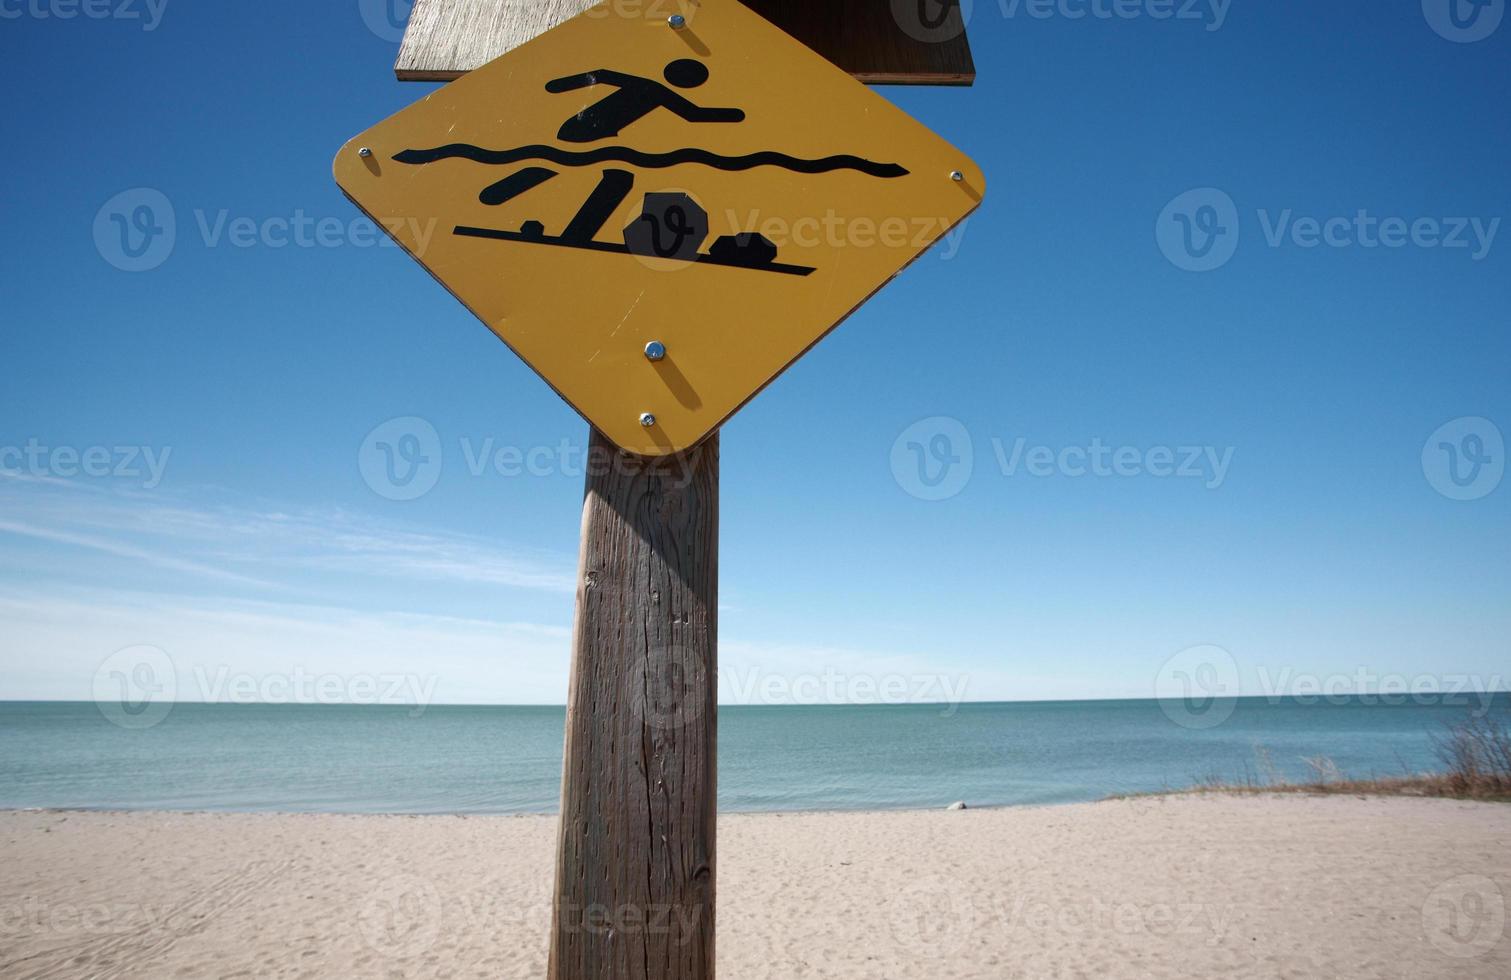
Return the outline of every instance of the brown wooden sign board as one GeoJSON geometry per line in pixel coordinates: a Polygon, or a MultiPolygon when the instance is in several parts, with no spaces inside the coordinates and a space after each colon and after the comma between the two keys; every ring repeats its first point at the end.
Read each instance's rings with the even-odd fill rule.
{"type": "MultiPolygon", "coordinates": [[[[747,6],[860,81],[875,84],[971,85],[976,75],[958,0],[745,0],[747,6]]],[[[415,0],[395,69],[400,81],[448,81],[474,70],[592,7],[597,0],[415,0]]],[[[670,15],[681,14],[694,23],[698,6],[695,0],[615,0],[615,15],[645,20],[648,24],[664,24],[670,15]]]]}

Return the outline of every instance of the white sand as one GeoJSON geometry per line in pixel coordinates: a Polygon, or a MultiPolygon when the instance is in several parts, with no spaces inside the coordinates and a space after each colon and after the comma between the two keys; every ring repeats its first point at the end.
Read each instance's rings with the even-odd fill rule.
{"type": "MultiPolygon", "coordinates": [[[[720,978],[1031,978],[1078,977],[1511,978],[1505,904],[1511,896],[1511,806],[1416,799],[1182,797],[992,811],[726,816],[719,823],[718,961],[720,978]]],[[[0,812],[0,977],[543,977],[555,820],[536,817],[387,817],[316,815],[208,815],[0,812]]]]}

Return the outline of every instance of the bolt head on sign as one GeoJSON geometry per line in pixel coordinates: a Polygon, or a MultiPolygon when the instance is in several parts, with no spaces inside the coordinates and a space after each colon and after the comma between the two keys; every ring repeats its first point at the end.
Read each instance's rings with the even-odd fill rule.
{"type": "Polygon", "coordinates": [[[702,0],[679,28],[601,4],[460,78],[348,142],[333,166],[341,189],[611,441],[630,452],[656,457],[692,448],[918,255],[977,207],[985,182],[973,162],[917,121],[735,0],[702,0]],[[663,358],[645,356],[652,342],[663,345],[663,358]]]}

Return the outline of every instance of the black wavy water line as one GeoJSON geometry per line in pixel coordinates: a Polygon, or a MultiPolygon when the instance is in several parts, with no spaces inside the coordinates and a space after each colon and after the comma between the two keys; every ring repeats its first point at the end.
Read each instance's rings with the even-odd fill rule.
{"type": "Polygon", "coordinates": [[[765,166],[774,166],[800,173],[816,174],[842,170],[853,170],[880,178],[894,178],[909,174],[906,169],[895,163],[877,163],[848,154],[836,155],[814,160],[805,160],[775,151],[762,151],[736,157],[725,156],[698,148],[686,148],[664,153],[649,153],[627,147],[609,146],[583,151],[571,151],[552,146],[536,144],[504,150],[488,150],[471,144],[457,143],[429,149],[407,149],[392,157],[398,163],[420,165],[457,157],[489,165],[507,165],[525,160],[543,159],[565,166],[588,166],[610,161],[622,162],[648,169],[656,169],[685,164],[697,164],[728,171],[740,171],[765,166]]]}

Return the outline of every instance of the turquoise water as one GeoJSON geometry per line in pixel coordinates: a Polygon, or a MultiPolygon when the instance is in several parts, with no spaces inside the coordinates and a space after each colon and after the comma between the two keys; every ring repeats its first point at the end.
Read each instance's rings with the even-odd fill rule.
{"type": "MultiPolygon", "coordinates": [[[[1481,704],[1475,697],[1460,696],[1401,704],[1240,700],[1224,723],[1201,731],[1180,726],[1153,700],[911,706],[723,707],[719,716],[719,805],[726,811],[939,807],[959,798],[978,806],[1086,801],[1116,793],[1184,787],[1207,775],[1239,778],[1256,769],[1257,745],[1287,777],[1305,777],[1308,756],[1327,756],[1351,776],[1390,775],[1435,767],[1433,736],[1481,704]]],[[[156,726],[134,731],[111,724],[93,703],[0,702],[0,807],[120,808],[432,813],[552,812],[558,804],[564,712],[560,707],[429,707],[417,716],[410,707],[179,704],[156,726]]],[[[1489,710],[1511,722],[1511,699],[1501,693],[1489,710]]]]}

